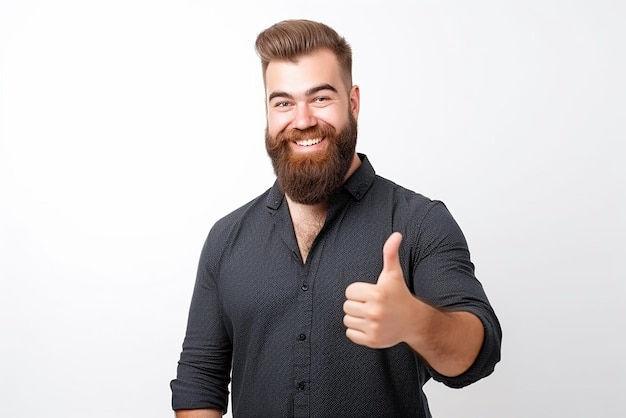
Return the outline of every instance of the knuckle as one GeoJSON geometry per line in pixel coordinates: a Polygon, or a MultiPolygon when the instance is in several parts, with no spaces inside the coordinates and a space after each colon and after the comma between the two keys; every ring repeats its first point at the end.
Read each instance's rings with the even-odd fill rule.
{"type": "Polygon", "coordinates": [[[375,322],[371,325],[376,326],[377,326],[379,321],[382,321],[384,317],[384,308],[379,304],[373,304],[373,305],[370,310],[369,315],[370,319],[375,322]]]}
{"type": "Polygon", "coordinates": [[[374,301],[378,303],[382,303],[386,301],[388,298],[388,291],[387,293],[384,289],[376,288],[372,293],[372,301],[374,301]]]}
{"type": "Polygon", "coordinates": [[[371,328],[372,333],[372,337],[377,338],[381,335],[382,331],[382,325],[380,322],[376,322],[372,324],[372,330],[371,328]]]}

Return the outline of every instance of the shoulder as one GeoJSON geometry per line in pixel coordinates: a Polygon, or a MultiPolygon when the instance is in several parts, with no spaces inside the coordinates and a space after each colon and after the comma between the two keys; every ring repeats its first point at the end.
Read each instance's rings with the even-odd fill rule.
{"type": "Polygon", "coordinates": [[[268,213],[267,200],[271,189],[268,189],[267,191],[239,207],[217,220],[211,229],[209,235],[217,235],[224,238],[224,234],[229,234],[230,232],[249,220],[260,217],[268,213]]]}
{"type": "Polygon", "coordinates": [[[210,229],[206,238],[202,252],[202,259],[220,257],[224,249],[231,245],[243,228],[247,225],[256,225],[264,223],[265,219],[270,213],[267,204],[268,195],[271,189],[267,191],[239,207],[217,220],[210,229]]]}
{"type": "Polygon", "coordinates": [[[386,201],[391,203],[395,214],[410,216],[414,219],[426,217],[431,212],[439,213],[448,211],[442,201],[433,199],[415,191],[398,184],[377,174],[375,180],[372,186],[372,194],[374,199],[380,201],[386,201]]]}
{"type": "Polygon", "coordinates": [[[372,200],[378,205],[385,205],[391,211],[393,227],[394,230],[401,231],[410,236],[421,239],[433,239],[437,236],[454,236],[458,239],[464,239],[459,226],[450,211],[442,200],[436,200],[414,191],[383,177],[377,175],[372,187],[372,200]]]}

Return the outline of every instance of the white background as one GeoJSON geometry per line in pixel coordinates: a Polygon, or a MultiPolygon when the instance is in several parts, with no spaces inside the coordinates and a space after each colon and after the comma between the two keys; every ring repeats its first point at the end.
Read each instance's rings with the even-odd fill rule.
{"type": "Polygon", "coordinates": [[[200,249],[210,226],[221,216],[264,191],[274,179],[263,145],[264,113],[260,67],[252,45],[257,33],[278,20],[304,17],[329,23],[348,39],[354,49],[354,78],[363,93],[358,150],[369,155],[378,173],[421,193],[445,202],[465,232],[479,276],[504,327],[503,359],[492,376],[460,391],[431,382],[426,385],[434,417],[625,417],[623,376],[626,371],[624,258],[626,225],[624,150],[626,109],[626,7],[621,1],[495,1],[225,2],[157,0],[58,1],[0,0],[0,415],[6,417],[171,417],[169,381],[174,378],[200,249]]]}

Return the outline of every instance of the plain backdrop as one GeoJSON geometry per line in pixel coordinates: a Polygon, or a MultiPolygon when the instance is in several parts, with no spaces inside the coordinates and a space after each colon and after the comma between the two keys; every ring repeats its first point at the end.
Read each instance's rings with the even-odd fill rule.
{"type": "Polygon", "coordinates": [[[626,5],[618,0],[442,1],[223,2],[168,0],[45,1],[0,0],[0,415],[4,417],[171,417],[169,381],[175,376],[200,249],[214,221],[269,188],[274,178],[263,144],[264,98],[259,61],[252,46],[258,32],[284,18],[307,18],[327,22],[348,39],[354,50],[354,80],[362,92],[358,150],[368,155],[378,173],[427,196],[444,201],[465,232],[480,279],[504,327],[503,358],[492,376],[460,391],[430,381],[425,387],[434,417],[626,417],[622,378],[626,371],[624,250],[625,246],[626,5]]]}

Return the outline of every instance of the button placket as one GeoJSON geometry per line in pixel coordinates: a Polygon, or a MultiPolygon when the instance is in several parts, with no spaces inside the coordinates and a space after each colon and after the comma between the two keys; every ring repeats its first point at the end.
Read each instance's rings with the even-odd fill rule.
{"type": "Polygon", "coordinates": [[[298,296],[298,318],[295,339],[295,360],[294,364],[295,370],[294,381],[294,417],[306,416],[310,416],[310,403],[309,394],[310,388],[311,346],[310,335],[312,323],[312,311],[313,299],[312,285],[316,269],[313,262],[302,266],[298,296]]]}

